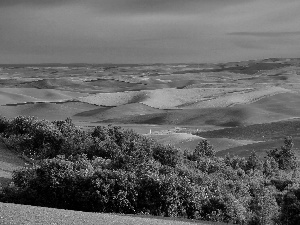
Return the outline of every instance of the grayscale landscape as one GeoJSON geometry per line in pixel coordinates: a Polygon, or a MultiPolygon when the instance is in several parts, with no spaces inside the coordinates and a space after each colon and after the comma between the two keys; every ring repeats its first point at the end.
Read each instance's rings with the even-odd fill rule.
{"type": "Polygon", "coordinates": [[[136,224],[189,224],[298,225],[300,218],[300,17],[300,2],[295,0],[102,0],[0,0],[0,224],[24,225],[45,224],[136,224]]]}

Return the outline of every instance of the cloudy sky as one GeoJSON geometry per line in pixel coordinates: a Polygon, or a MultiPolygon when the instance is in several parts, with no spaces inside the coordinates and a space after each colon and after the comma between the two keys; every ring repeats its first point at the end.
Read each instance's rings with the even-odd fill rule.
{"type": "Polygon", "coordinates": [[[300,57],[300,0],[294,0],[133,0],[0,0],[0,63],[30,63],[59,62],[66,63],[75,62],[98,63],[127,63],[210,62],[237,61],[251,59],[275,57],[300,57]]]}

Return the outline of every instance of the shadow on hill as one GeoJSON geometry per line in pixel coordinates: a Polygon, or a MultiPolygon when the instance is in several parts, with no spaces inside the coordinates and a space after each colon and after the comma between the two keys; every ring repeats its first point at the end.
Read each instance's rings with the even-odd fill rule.
{"type": "Polygon", "coordinates": [[[276,122],[261,124],[257,124],[246,126],[236,127],[230,128],[226,128],[212,131],[200,132],[196,133],[201,137],[208,138],[225,138],[241,140],[253,140],[257,141],[276,140],[283,138],[281,137],[290,136],[295,137],[295,138],[300,136],[300,119],[291,119],[293,120],[288,120],[276,122]]]}
{"type": "MultiPolygon", "coordinates": [[[[267,151],[278,148],[281,146],[283,141],[281,137],[279,139],[262,142],[255,143],[234,147],[230,148],[218,152],[215,154],[219,157],[224,157],[229,154],[230,156],[236,155],[240,157],[248,157],[250,156],[252,152],[257,152],[256,153],[260,158],[264,158],[267,154],[267,151]]],[[[297,156],[298,157],[300,156],[299,149],[297,146],[300,146],[300,138],[293,138],[294,146],[293,150],[294,149],[297,156]]]]}

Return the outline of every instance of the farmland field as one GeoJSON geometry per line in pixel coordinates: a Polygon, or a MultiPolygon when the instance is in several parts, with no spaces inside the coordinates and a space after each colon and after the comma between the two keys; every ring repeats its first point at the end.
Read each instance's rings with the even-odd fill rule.
{"type": "MultiPolygon", "coordinates": [[[[263,144],[265,148],[272,147],[273,139],[282,139],[288,135],[299,137],[300,97],[300,59],[266,59],[232,63],[208,64],[165,64],[143,65],[92,65],[88,64],[56,65],[0,65],[0,98],[1,102],[0,115],[10,118],[20,115],[34,116],[40,119],[59,120],[71,118],[74,123],[84,128],[98,125],[113,124],[121,126],[127,129],[133,129],[139,133],[148,135],[162,143],[171,144],[184,149],[193,149],[199,140],[206,138],[214,145],[217,151],[227,151],[233,154],[240,154],[233,149],[252,144],[263,144]]],[[[248,153],[242,152],[243,157],[248,153]]]]}

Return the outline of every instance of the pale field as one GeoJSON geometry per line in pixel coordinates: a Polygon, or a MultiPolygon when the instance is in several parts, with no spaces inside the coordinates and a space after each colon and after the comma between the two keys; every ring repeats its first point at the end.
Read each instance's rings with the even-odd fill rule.
{"type": "Polygon", "coordinates": [[[129,104],[134,102],[137,103],[142,103],[148,106],[159,109],[188,109],[205,108],[226,107],[238,104],[248,104],[259,100],[263,98],[281,93],[288,93],[292,91],[279,87],[268,87],[259,89],[247,88],[200,88],[178,89],[173,88],[167,89],[161,89],[146,91],[139,91],[112,93],[102,93],[78,98],[79,101],[101,106],[117,106],[129,104]]]}

